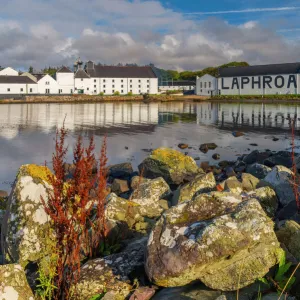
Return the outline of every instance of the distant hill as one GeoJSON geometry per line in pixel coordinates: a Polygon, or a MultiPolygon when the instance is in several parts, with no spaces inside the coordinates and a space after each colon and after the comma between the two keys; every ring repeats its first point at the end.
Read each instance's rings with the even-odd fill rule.
{"type": "Polygon", "coordinates": [[[250,65],[246,62],[232,62],[216,67],[209,67],[202,70],[196,71],[186,71],[180,72],[173,70],[166,70],[153,67],[155,72],[159,79],[159,81],[164,80],[164,81],[169,80],[194,80],[195,82],[196,76],[200,77],[206,74],[209,74],[216,77],[218,76],[218,69],[220,68],[231,67],[244,66],[248,66],[250,65]]]}

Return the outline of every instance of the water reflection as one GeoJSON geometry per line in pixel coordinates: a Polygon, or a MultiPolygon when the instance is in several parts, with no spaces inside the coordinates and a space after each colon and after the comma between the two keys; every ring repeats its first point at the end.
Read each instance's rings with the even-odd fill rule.
{"type": "Polygon", "coordinates": [[[222,159],[234,159],[237,154],[254,150],[249,145],[249,139],[259,144],[258,149],[282,150],[289,147],[289,137],[292,118],[296,120],[296,127],[299,128],[298,105],[253,104],[199,103],[170,102],[172,103],[109,103],[87,104],[4,104],[0,106],[0,188],[4,186],[3,182],[12,181],[20,164],[28,163],[40,163],[51,160],[53,148],[53,140],[57,126],[61,126],[65,118],[65,127],[70,131],[68,156],[70,159],[72,152],[72,146],[78,134],[85,136],[95,135],[96,147],[99,151],[103,135],[108,134],[108,152],[111,163],[126,161],[131,161],[135,167],[148,153],[140,149],[151,149],[162,146],[175,147],[181,142],[186,142],[193,148],[188,150],[190,155],[199,157],[203,160],[211,160],[211,153],[204,154],[198,151],[200,143],[213,142],[218,144],[217,152],[221,155],[222,159]],[[245,137],[235,138],[230,133],[237,128],[245,132],[245,137]],[[280,141],[276,143],[271,142],[274,135],[280,137],[280,141]]]}

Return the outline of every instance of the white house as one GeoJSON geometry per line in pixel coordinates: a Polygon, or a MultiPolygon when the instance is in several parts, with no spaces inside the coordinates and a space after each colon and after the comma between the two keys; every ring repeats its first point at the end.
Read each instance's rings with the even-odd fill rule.
{"type": "Polygon", "coordinates": [[[162,81],[158,88],[160,92],[161,91],[168,91],[175,90],[186,91],[190,91],[195,90],[195,85],[197,84],[193,81],[183,80],[176,80],[172,81],[162,81]]]}
{"type": "Polygon", "coordinates": [[[63,65],[56,73],[56,80],[59,86],[59,94],[73,94],[74,92],[74,73],[68,68],[64,66],[63,65]]]}
{"type": "Polygon", "coordinates": [[[37,92],[37,84],[27,76],[7,76],[3,75],[1,76],[0,77],[0,94],[7,95],[15,95],[32,94],[36,94],[37,92]]]}
{"type": "Polygon", "coordinates": [[[150,66],[108,66],[96,65],[90,60],[86,65],[85,70],[81,69],[81,64],[79,64],[78,69],[75,74],[75,89],[76,93],[81,93],[93,95],[101,93],[107,95],[111,95],[118,92],[122,95],[125,95],[129,93],[136,94],[146,93],[153,94],[157,94],[158,90],[158,81],[157,77],[150,66]]]}
{"type": "Polygon", "coordinates": [[[198,95],[207,96],[211,96],[216,94],[218,89],[218,79],[215,77],[208,74],[205,74],[205,75],[199,78],[198,76],[196,79],[196,94],[198,95]]]}
{"type": "Polygon", "coordinates": [[[0,71],[0,76],[17,76],[19,75],[18,71],[17,71],[10,67],[6,67],[8,68],[5,68],[1,70],[0,71]]]}
{"type": "Polygon", "coordinates": [[[48,74],[47,74],[41,78],[37,81],[38,91],[39,94],[59,94],[60,87],[59,86],[56,80],[48,74]]]}

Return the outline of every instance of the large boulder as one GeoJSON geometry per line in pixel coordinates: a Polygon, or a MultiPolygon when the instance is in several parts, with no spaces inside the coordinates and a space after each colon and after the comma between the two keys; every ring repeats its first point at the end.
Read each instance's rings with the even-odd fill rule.
{"type": "Polygon", "coordinates": [[[119,178],[121,179],[128,178],[126,179],[130,178],[133,172],[133,169],[131,163],[119,163],[121,164],[112,165],[108,167],[108,176],[112,177],[113,178],[119,178]]]}
{"type": "Polygon", "coordinates": [[[143,239],[136,240],[129,244],[122,252],[104,257],[88,261],[87,263],[82,266],[79,280],[76,286],[76,299],[83,300],[89,299],[95,295],[100,294],[104,291],[108,292],[108,294],[112,294],[115,298],[111,299],[125,299],[130,293],[132,289],[130,283],[133,279],[134,275],[141,269],[143,269],[144,261],[144,253],[147,242],[147,238],[141,238],[143,239]]]}
{"type": "Polygon", "coordinates": [[[243,190],[247,192],[252,191],[256,189],[260,181],[259,179],[252,175],[247,173],[242,173],[242,184],[243,190]]]}
{"type": "Polygon", "coordinates": [[[175,203],[187,201],[192,200],[194,196],[198,195],[197,194],[209,192],[213,190],[216,186],[216,183],[215,178],[212,172],[211,172],[207,174],[200,174],[195,177],[191,182],[181,187],[176,191],[175,196],[179,200],[175,199],[174,201],[175,203]]]}
{"type": "Polygon", "coordinates": [[[262,179],[266,177],[269,172],[271,172],[272,169],[269,167],[262,164],[257,163],[253,163],[255,164],[248,165],[246,169],[246,172],[254,176],[259,179],[262,179]]]}
{"type": "MultiPolygon", "coordinates": [[[[293,160],[292,153],[288,151],[279,151],[265,160],[264,163],[266,166],[273,167],[277,165],[281,165],[287,167],[287,168],[291,168],[293,165],[293,160]]],[[[299,154],[295,154],[294,157],[294,161],[297,167],[297,169],[300,165],[300,158],[299,154]]]]}
{"type": "Polygon", "coordinates": [[[288,204],[288,203],[292,201],[296,201],[295,198],[292,181],[293,179],[293,172],[289,169],[283,166],[275,166],[268,174],[264,179],[263,181],[272,187],[275,191],[277,195],[278,199],[282,206],[284,206],[288,204]]]}
{"type": "Polygon", "coordinates": [[[279,241],[285,245],[290,253],[300,262],[300,225],[294,221],[286,221],[284,224],[276,233],[277,236],[279,241]]]}
{"type": "Polygon", "coordinates": [[[33,294],[31,289],[28,284],[23,268],[17,264],[11,264],[7,265],[0,265],[0,300],[34,300],[33,294]]]}
{"type": "Polygon", "coordinates": [[[145,159],[138,167],[141,174],[147,178],[152,178],[163,177],[168,184],[179,184],[184,183],[185,179],[198,173],[198,169],[197,165],[195,161],[192,157],[185,155],[178,151],[172,149],[166,148],[158,148],[152,152],[150,156],[145,159]]]}
{"type": "Polygon", "coordinates": [[[23,165],[19,170],[7,207],[6,213],[3,221],[2,234],[3,249],[5,253],[6,260],[13,263],[18,262],[23,268],[30,262],[35,262],[50,253],[52,248],[53,238],[51,234],[50,222],[48,216],[45,211],[41,199],[42,197],[46,202],[48,198],[48,192],[51,188],[48,179],[51,172],[47,167],[34,165],[23,165]]]}
{"type": "Polygon", "coordinates": [[[265,276],[269,269],[277,263],[279,257],[282,252],[273,229],[274,224],[264,211],[256,199],[248,199],[242,202],[242,197],[227,193],[212,193],[208,195],[200,195],[191,201],[183,203],[165,212],[152,231],[149,238],[146,257],[146,271],[150,279],[159,286],[172,287],[185,285],[197,279],[201,280],[208,287],[219,290],[230,291],[247,286],[252,283],[258,278],[265,276]]]}

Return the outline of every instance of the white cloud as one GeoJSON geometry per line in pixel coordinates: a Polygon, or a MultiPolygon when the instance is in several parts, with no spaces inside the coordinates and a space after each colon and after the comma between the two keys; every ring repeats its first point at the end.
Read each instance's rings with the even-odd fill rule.
{"type": "Polygon", "coordinates": [[[263,27],[256,21],[252,21],[239,25],[232,25],[218,18],[210,18],[204,21],[192,20],[187,16],[163,7],[158,1],[130,0],[89,0],[89,5],[82,7],[82,0],[50,0],[46,1],[32,0],[12,0],[5,3],[1,9],[0,16],[7,19],[0,19],[0,40],[1,62],[16,68],[27,68],[31,65],[35,68],[51,65],[72,64],[78,55],[85,60],[89,59],[107,64],[130,63],[147,64],[151,62],[161,67],[181,70],[186,69],[194,70],[222,64],[232,60],[245,60],[252,64],[259,63],[298,61],[300,48],[298,40],[292,43],[275,31],[279,29],[267,29],[263,27]],[[30,7],[35,7],[34,11],[30,7]]]}

